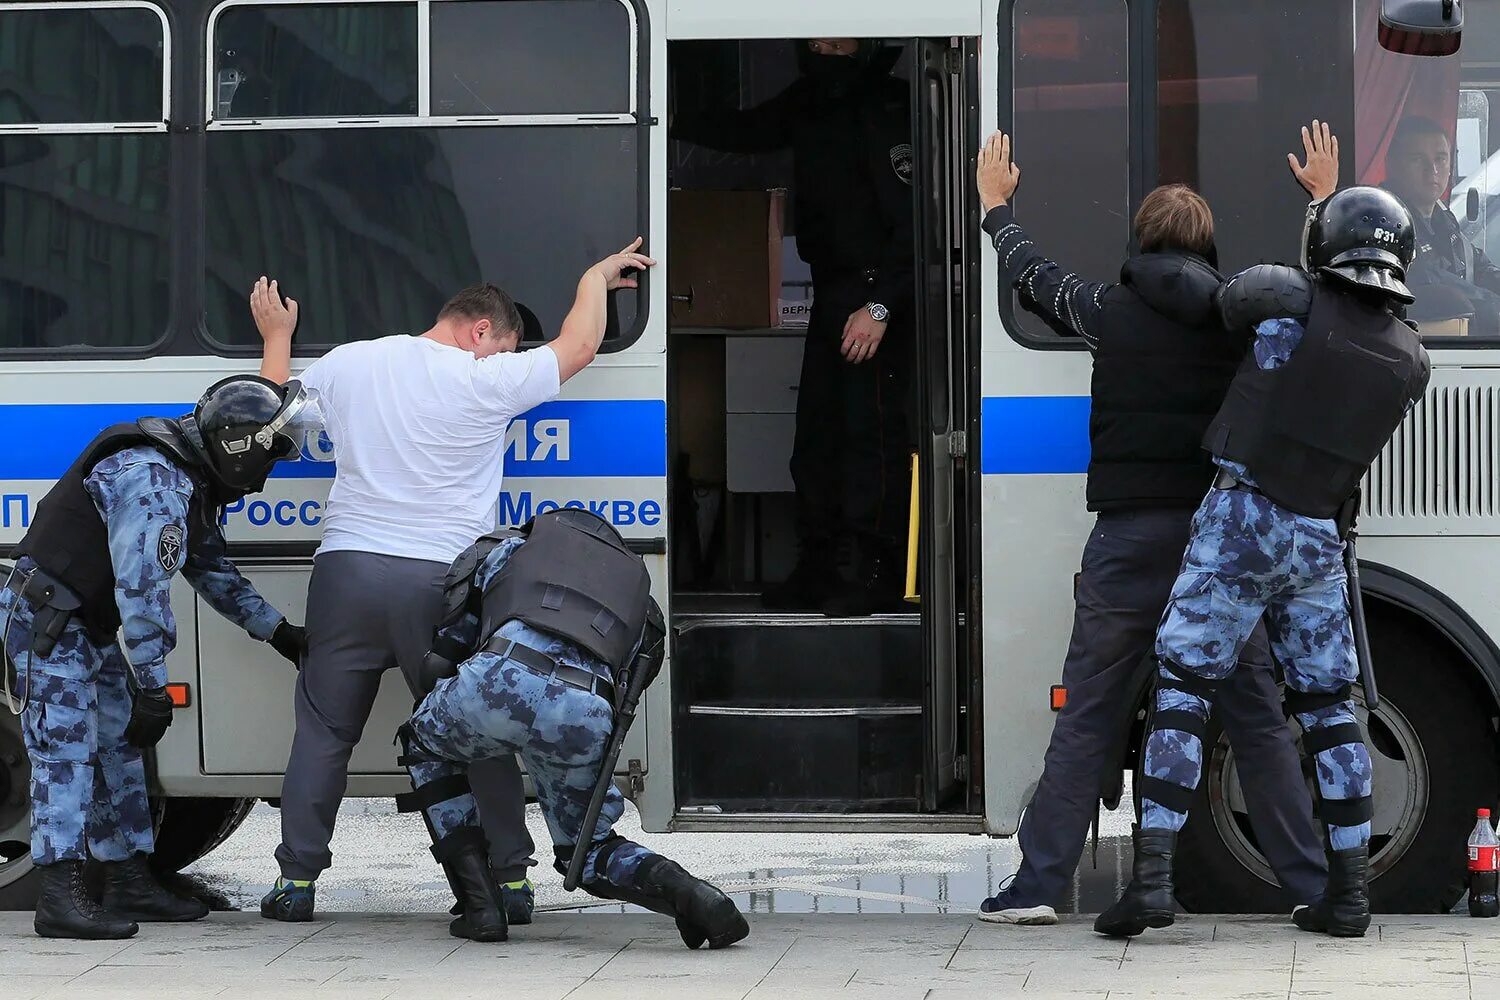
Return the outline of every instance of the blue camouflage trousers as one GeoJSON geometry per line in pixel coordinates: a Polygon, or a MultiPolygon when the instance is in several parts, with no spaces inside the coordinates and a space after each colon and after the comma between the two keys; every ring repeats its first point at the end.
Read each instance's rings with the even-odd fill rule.
{"type": "MultiPolygon", "coordinates": [[[[1344,544],[1333,521],[1294,514],[1254,490],[1211,490],[1195,514],[1189,544],[1156,638],[1155,651],[1160,668],[1154,720],[1145,750],[1144,775],[1190,792],[1198,786],[1203,766],[1202,727],[1211,712],[1211,692],[1200,683],[1221,681],[1233,671],[1241,648],[1263,615],[1272,651],[1285,674],[1288,704],[1303,729],[1304,749],[1314,755],[1323,816],[1328,825],[1331,848],[1341,850],[1368,844],[1370,833],[1367,808],[1372,786],[1371,762],[1347,689],[1358,675],[1343,561],[1344,544]]],[[[1187,814],[1142,794],[1142,827],[1181,830],[1187,814]]],[[[1181,794],[1168,796],[1181,805],[1181,794]]]]}
{"type": "MultiPolygon", "coordinates": [[[[419,705],[410,722],[421,747],[444,760],[408,764],[414,789],[449,775],[465,773],[467,763],[518,752],[530,776],[561,863],[565,865],[576,843],[613,725],[612,708],[603,697],[543,676],[492,653],[480,653],[463,662],[456,676],[443,680],[419,705]]],[[[630,841],[616,840],[603,872],[595,866],[603,843],[614,838],[612,827],[624,811],[623,797],[612,784],[595,828],[582,877],[584,889],[601,877],[621,889],[633,887],[636,870],[653,852],[630,841]]],[[[464,793],[424,809],[437,839],[464,827],[478,828],[479,820],[473,795],[464,793]]]]}
{"type": "Polygon", "coordinates": [[[131,697],[127,688],[128,665],[119,644],[95,645],[78,622],[68,624],[48,658],[33,657],[28,647],[33,617],[29,603],[8,590],[0,592],[0,623],[11,617],[4,648],[17,668],[17,688],[29,691],[29,704],[22,716],[23,737],[30,757],[31,839],[33,861],[40,865],[92,857],[104,861],[118,861],[155,847],[141,751],[123,741],[131,710],[131,697]]]}

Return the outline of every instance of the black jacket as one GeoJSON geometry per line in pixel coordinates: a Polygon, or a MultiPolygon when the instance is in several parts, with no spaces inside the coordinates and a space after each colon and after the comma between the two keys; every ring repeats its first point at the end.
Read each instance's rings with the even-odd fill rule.
{"type": "Polygon", "coordinates": [[[1013,217],[1008,206],[992,210],[983,222],[999,253],[1003,273],[1017,292],[1022,305],[1066,337],[1080,337],[1094,354],[1087,501],[1089,510],[1197,506],[1214,477],[1210,458],[1201,445],[1202,435],[1221,404],[1250,340],[1245,334],[1231,334],[1221,325],[1213,297],[1223,278],[1205,258],[1181,251],[1139,255],[1125,261],[1118,284],[1091,282],[1066,271],[1040,254],[1013,217]]]}

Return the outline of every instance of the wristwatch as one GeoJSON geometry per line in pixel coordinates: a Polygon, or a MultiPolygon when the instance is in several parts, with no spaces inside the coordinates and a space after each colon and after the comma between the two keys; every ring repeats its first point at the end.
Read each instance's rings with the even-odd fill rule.
{"type": "Polygon", "coordinates": [[[865,308],[873,319],[878,322],[887,322],[889,315],[889,310],[885,305],[875,302],[870,302],[865,305],[865,308]]]}

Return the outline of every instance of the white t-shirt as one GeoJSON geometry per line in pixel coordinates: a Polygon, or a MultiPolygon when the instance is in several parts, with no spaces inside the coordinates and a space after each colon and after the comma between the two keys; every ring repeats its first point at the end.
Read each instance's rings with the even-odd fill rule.
{"type": "Polygon", "coordinates": [[[325,430],[334,447],[336,473],[324,515],[324,535],[318,552],[352,550],[449,563],[479,536],[495,529],[503,472],[503,442],[512,418],[558,395],[561,380],[555,352],[543,348],[476,359],[469,352],[422,337],[399,335],[339,346],[296,376],[316,397],[325,430]]]}

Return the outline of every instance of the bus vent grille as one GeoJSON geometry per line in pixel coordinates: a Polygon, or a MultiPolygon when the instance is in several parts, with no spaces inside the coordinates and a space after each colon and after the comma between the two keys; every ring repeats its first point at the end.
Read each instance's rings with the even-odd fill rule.
{"type": "Polygon", "coordinates": [[[1494,387],[1471,385],[1433,385],[1408,415],[1377,459],[1364,482],[1364,515],[1374,518],[1494,518],[1500,497],[1500,410],[1494,387]]]}

